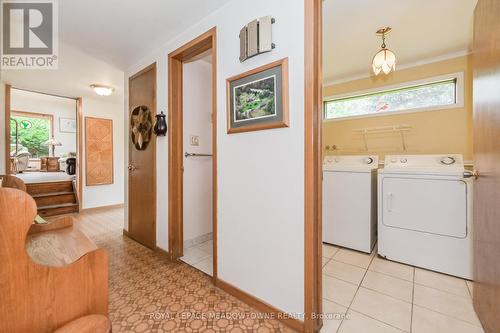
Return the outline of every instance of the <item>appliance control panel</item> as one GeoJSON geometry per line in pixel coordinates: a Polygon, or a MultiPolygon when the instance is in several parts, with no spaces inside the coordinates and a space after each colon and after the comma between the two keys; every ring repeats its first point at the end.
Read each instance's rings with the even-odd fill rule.
{"type": "Polygon", "coordinates": [[[462,155],[458,154],[447,154],[439,155],[387,155],[385,158],[385,168],[407,168],[411,167],[422,168],[436,168],[459,167],[463,167],[464,164],[462,155]]]}
{"type": "Polygon", "coordinates": [[[353,155],[349,156],[345,155],[340,155],[336,156],[325,156],[323,163],[326,166],[330,165],[331,166],[354,166],[352,167],[358,166],[362,167],[363,166],[378,167],[379,160],[378,156],[374,155],[353,155]]]}

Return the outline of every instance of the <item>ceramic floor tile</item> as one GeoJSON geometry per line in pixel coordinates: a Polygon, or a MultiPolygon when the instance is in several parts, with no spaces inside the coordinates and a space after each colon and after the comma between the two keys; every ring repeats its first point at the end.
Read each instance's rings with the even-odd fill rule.
{"type": "Polygon", "coordinates": [[[209,276],[213,276],[213,258],[212,256],[208,256],[210,257],[206,258],[199,262],[193,265],[193,267],[194,267],[209,275],[209,276]]]}
{"type": "Polygon", "coordinates": [[[459,296],[446,292],[420,285],[415,284],[414,289],[414,304],[433,310],[440,313],[460,320],[465,321],[477,326],[480,326],[479,321],[474,311],[471,298],[468,298],[459,296]]]}
{"type": "Polygon", "coordinates": [[[410,332],[411,314],[411,304],[383,294],[361,287],[358,291],[351,306],[352,309],[375,319],[400,329],[406,332],[410,332]]]}
{"type": "Polygon", "coordinates": [[[471,297],[465,280],[447,275],[439,273],[418,268],[415,268],[415,283],[416,283],[444,291],[452,293],[456,295],[466,297],[471,297]]]}
{"type": "Polygon", "coordinates": [[[193,265],[205,259],[211,255],[203,251],[198,247],[195,246],[190,248],[184,249],[184,253],[183,257],[180,258],[180,260],[190,265],[193,265]]]}
{"type": "Polygon", "coordinates": [[[376,256],[373,260],[368,270],[374,271],[392,276],[409,281],[413,281],[414,269],[413,267],[381,258],[376,256]]]}
{"type": "Polygon", "coordinates": [[[323,298],[334,302],[347,307],[349,306],[355,295],[358,287],[355,285],[323,274],[323,298]]]}
{"type": "Polygon", "coordinates": [[[324,267],[330,260],[330,258],[322,257],[322,267],[324,267]]]}
{"type": "Polygon", "coordinates": [[[323,326],[320,332],[323,333],[336,333],[347,311],[347,307],[345,307],[336,303],[323,299],[323,326]]]}
{"type": "Polygon", "coordinates": [[[405,332],[401,330],[379,321],[364,315],[355,311],[349,310],[346,319],[342,323],[337,333],[402,333],[405,332]]]}
{"type": "Polygon", "coordinates": [[[352,250],[342,248],[335,254],[333,258],[338,261],[356,266],[367,269],[370,264],[372,257],[372,255],[352,250]]]}
{"type": "Polygon", "coordinates": [[[213,244],[212,240],[207,241],[197,246],[200,250],[210,255],[213,255],[213,244]]]}
{"type": "Polygon", "coordinates": [[[326,258],[332,258],[339,249],[338,247],[330,244],[323,243],[322,248],[322,256],[326,258]]]}
{"type": "Polygon", "coordinates": [[[469,291],[469,294],[472,299],[473,296],[473,282],[471,281],[466,281],[467,286],[469,291]]]}
{"type": "Polygon", "coordinates": [[[453,318],[415,305],[413,309],[412,329],[412,333],[484,333],[482,328],[453,318]]]}
{"type": "Polygon", "coordinates": [[[334,258],[327,263],[323,269],[323,274],[325,274],[354,284],[359,285],[366,271],[365,269],[355,266],[337,261],[334,258]]]}
{"type": "Polygon", "coordinates": [[[401,300],[411,303],[412,301],[413,287],[413,283],[404,280],[380,273],[373,271],[368,271],[362,282],[362,286],[401,300]]]}

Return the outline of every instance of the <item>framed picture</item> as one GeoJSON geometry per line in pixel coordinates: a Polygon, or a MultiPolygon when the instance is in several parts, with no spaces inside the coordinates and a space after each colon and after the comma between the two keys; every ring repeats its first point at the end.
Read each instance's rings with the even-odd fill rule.
{"type": "Polygon", "coordinates": [[[59,118],[59,126],[60,132],[67,133],[76,133],[76,129],[77,125],[76,123],[76,119],[66,118],[61,118],[63,117],[59,118]]]}
{"type": "Polygon", "coordinates": [[[276,128],[288,127],[288,59],[285,58],[241,74],[227,79],[227,124],[228,134],[276,128]]]}

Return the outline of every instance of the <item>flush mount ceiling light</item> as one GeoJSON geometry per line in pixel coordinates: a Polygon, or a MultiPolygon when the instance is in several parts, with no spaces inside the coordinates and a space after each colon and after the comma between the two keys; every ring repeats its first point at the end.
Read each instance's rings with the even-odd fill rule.
{"type": "Polygon", "coordinates": [[[93,84],[90,86],[94,91],[95,93],[101,96],[107,96],[111,95],[114,91],[115,89],[111,87],[103,85],[93,84]]]}
{"type": "Polygon", "coordinates": [[[390,50],[386,48],[385,39],[386,35],[390,33],[392,29],[390,27],[386,27],[380,29],[376,32],[377,36],[382,36],[382,41],[381,50],[375,55],[372,62],[372,66],[374,74],[378,75],[383,72],[386,75],[395,70],[396,66],[396,55],[390,50]]]}

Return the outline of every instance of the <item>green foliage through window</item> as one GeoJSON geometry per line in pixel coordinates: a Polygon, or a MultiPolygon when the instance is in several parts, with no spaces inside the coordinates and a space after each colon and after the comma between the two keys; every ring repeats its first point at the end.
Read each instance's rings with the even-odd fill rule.
{"type": "Polygon", "coordinates": [[[44,143],[49,140],[50,136],[51,123],[49,118],[23,116],[13,115],[11,118],[10,134],[11,138],[11,152],[15,152],[16,148],[16,121],[18,125],[18,153],[24,152],[28,151],[33,159],[42,156],[48,156],[49,152],[49,148],[44,143]]]}
{"type": "Polygon", "coordinates": [[[331,119],[375,114],[443,106],[447,106],[456,104],[456,93],[457,79],[448,80],[405,87],[397,89],[383,91],[367,94],[331,100],[324,103],[324,119],[331,119]]]}

